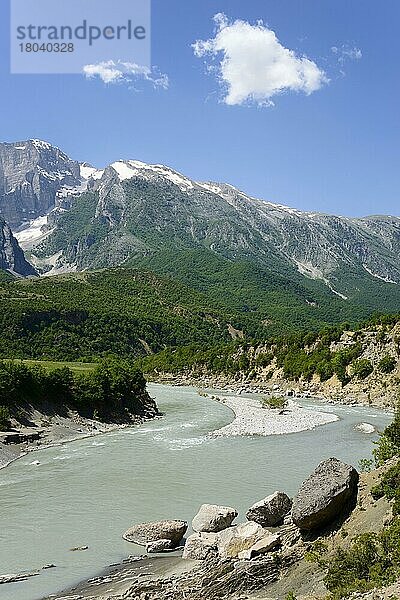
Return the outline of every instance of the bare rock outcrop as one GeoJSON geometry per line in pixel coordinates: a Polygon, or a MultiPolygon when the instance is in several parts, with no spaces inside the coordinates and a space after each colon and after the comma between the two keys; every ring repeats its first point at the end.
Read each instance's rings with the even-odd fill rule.
{"type": "Polygon", "coordinates": [[[37,274],[34,268],[25,258],[23,250],[20,247],[9,226],[0,216],[0,269],[8,271],[13,274],[22,276],[37,275],[37,274]]]}

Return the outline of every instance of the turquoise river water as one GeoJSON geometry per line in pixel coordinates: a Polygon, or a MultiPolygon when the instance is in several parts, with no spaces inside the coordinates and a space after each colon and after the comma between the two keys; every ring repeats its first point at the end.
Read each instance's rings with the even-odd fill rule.
{"type": "Polygon", "coordinates": [[[229,423],[234,417],[228,408],[210,399],[199,396],[194,388],[149,385],[150,393],[156,398],[164,417],[137,427],[81,440],[30,454],[0,471],[0,575],[38,569],[52,562],[57,568],[45,570],[38,576],[19,583],[0,585],[0,600],[36,600],[100,573],[103,567],[121,560],[130,554],[143,554],[143,549],[122,540],[121,533],[134,523],[167,518],[192,519],[200,504],[205,502],[229,505],[238,508],[242,515],[251,504],[278,489],[293,495],[302,481],[323,458],[335,456],[356,466],[361,458],[370,457],[375,436],[355,431],[353,426],[365,421],[382,430],[391,419],[387,413],[371,408],[335,406],[309,400],[300,400],[300,405],[338,414],[340,420],[308,432],[266,437],[212,438],[209,433],[229,423]],[[86,552],[70,552],[72,547],[89,546],[86,552]],[[41,463],[37,466],[30,464],[35,460],[41,463]]]}

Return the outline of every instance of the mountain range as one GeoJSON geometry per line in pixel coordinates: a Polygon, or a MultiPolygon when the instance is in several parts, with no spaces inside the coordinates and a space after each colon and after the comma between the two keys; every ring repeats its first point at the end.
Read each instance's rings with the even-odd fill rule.
{"type": "Polygon", "coordinates": [[[400,217],[378,216],[351,218],[302,211],[251,197],[231,185],[209,182],[197,182],[163,165],[150,165],[137,160],[119,160],[101,169],[71,159],[57,148],[38,139],[21,142],[0,144],[0,219],[5,221],[0,239],[0,268],[24,275],[51,275],[124,266],[150,270],[174,278],[198,290],[223,295],[230,272],[237,278],[236,288],[242,288],[243,298],[249,281],[271,295],[286,291],[289,304],[292,294],[309,306],[328,304],[346,312],[345,305],[363,307],[367,313],[376,310],[397,311],[399,306],[400,262],[400,217]]]}

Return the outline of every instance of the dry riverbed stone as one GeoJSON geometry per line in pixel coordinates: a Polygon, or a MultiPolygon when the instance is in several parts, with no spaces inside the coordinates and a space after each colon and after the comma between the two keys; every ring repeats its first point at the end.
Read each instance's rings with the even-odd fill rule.
{"type": "Polygon", "coordinates": [[[315,470],[302,484],[293,502],[292,515],[294,524],[303,530],[313,530],[326,526],[342,513],[356,496],[357,492],[359,476],[357,470],[335,458],[330,458],[320,463],[315,470]]]}
{"type": "Polygon", "coordinates": [[[292,501],[284,492],[277,491],[269,496],[251,506],[246,514],[246,518],[250,521],[254,521],[264,527],[273,527],[281,523],[292,507],[292,501]]]}
{"type": "Polygon", "coordinates": [[[194,518],[192,522],[193,531],[198,532],[215,533],[223,530],[230,526],[238,514],[237,510],[231,507],[227,507],[208,504],[203,504],[194,518]]]}
{"type": "Polygon", "coordinates": [[[281,544],[281,539],[279,534],[272,533],[266,532],[264,536],[247,550],[241,551],[238,555],[238,559],[244,559],[249,560],[254,557],[263,554],[267,553],[272,550],[277,546],[281,544]]]}
{"type": "Polygon", "coordinates": [[[178,520],[165,520],[163,521],[143,523],[135,525],[126,531],[123,535],[123,539],[130,542],[145,546],[149,543],[161,540],[170,540],[172,547],[178,546],[187,531],[188,525],[186,521],[178,520]]]}
{"type": "Polygon", "coordinates": [[[229,558],[237,558],[241,552],[248,550],[264,537],[266,532],[260,525],[254,522],[245,522],[226,529],[218,534],[218,550],[220,558],[224,559],[229,558]]]}
{"type": "Polygon", "coordinates": [[[185,544],[183,555],[183,559],[204,560],[211,555],[217,555],[218,546],[218,533],[204,533],[195,533],[188,537],[185,544]]]}

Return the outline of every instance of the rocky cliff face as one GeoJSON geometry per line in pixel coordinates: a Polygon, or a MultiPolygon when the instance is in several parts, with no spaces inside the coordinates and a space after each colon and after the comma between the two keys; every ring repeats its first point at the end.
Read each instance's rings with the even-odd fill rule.
{"type": "MultiPolygon", "coordinates": [[[[400,360],[400,318],[396,321],[367,326],[356,331],[344,331],[336,341],[325,343],[322,336],[318,337],[310,346],[304,345],[304,350],[308,355],[319,346],[324,352],[342,353],[358,347],[357,361],[365,361],[371,366],[365,376],[356,374],[351,364],[346,367],[347,380],[341,382],[336,373],[328,378],[323,378],[315,372],[311,378],[303,375],[298,379],[292,379],[286,375],[283,367],[278,364],[277,355],[283,349],[277,349],[274,344],[265,344],[237,348],[231,356],[236,360],[245,358],[246,367],[235,375],[236,384],[242,391],[263,390],[276,394],[304,395],[310,397],[324,398],[346,404],[360,404],[382,408],[395,408],[399,400],[400,360]],[[263,366],[263,361],[268,357],[267,364],[263,366]]],[[[188,384],[199,385],[199,381],[206,387],[223,388],[232,386],[232,377],[211,372],[202,365],[195,365],[178,379],[179,384],[188,384]]],[[[174,379],[172,375],[163,375],[163,379],[170,381],[174,379]]]]}
{"type": "Polygon", "coordinates": [[[80,167],[78,162],[72,160],[60,150],[45,142],[37,140],[30,140],[22,142],[0,144],[0,217],[4,218],[14,229],[26,222],[45,214],[48,210],[54,207],[57,193],[64,188],[72,190],[81,185],[80,167]]]}
{"type": "Polygon", "coordinates": [[[5,222],[4,220],[0,219],[0,269],[8,271],[14,274],[23,276],[34,275],[36,274],[35,269],[27,262],[21,249],[17,241],[14,237],[9,226],[5,222]]]}

